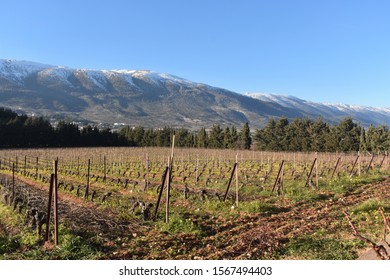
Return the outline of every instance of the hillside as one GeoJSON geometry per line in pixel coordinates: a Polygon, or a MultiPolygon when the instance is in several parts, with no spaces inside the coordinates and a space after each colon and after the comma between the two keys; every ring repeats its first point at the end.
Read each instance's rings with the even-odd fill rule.
{"type": "Polygon", "coordinates": [[[292,98],[286,102],[285,97],[272,95],[272,98],[264,98],[265,95],[251,94],[244,95],[227,90],[187,80],[176,76],[145,70],[100,70],[76,69],[24,61],[7,60],[1,59],[0,64],[0,106],[7,107],[21,113],[44,116],[54,119],[63,119],[105,124],[124,123],[132,126],[157,127],[171,126],[176,127],[184,127],[194,130],[204,127],[210,127],[214,124],[240,126],[248,120],[253,128],[264,126],[269,118],[277,118],[283,116],[290,118],[303,117],[317,118],[321,114],[326,120],[337,121],[345,117],[350,116],[364,125],[375,124],[390,124],[390,110],[361,107],[338,107],[314,103],[292,98]]]}

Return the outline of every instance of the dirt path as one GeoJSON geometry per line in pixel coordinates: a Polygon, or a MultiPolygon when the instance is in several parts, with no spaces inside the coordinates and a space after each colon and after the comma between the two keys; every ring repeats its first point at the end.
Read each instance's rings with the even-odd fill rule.
{"type": "MultiPolygon", "coordinates": [[[[111,238],[136,236],[125,241],[117,252],[108,258],[131,259],[257,259],[263,259],[292,239],[306,235],[310,235],[322,229],[328,233],[339,234],[342,230],[347,239],[355,239],[343,215],[343,211],[348,211],[353,207],[369,199],[377,198],[381,200],[390,198],[390,178],[382,182],[357,187],[343,196],[324,192],[320,199],[295,203],[288,202],[281,199],[278,205],[278,213],[239,214],[235,219],[219,216],[190,215],[191,221],[203,231],[202,235],[179,233],[173,235],[166,232],[162,232],[151,226],[145,226],[137,220],[121,220],[114,211],[103,207],[96,203],[92,203],[80,198],[65,194],[60,194],[59,205],[60,222],[77,232],[86,232],[111,238]]],[[[43,187],[27,180],[17,181],[17,191],[22,194],[28,194],[29,202],[42,211],[47,207],[47,190],[43,187]]]]}
{"type": "MultiPolygon", "coordinates": [[[[119,219],[117,213],[107,208],[103,208],[98,204],[92,203],[80,198],[65,194],[59,194],[58,206],[59,224],[63,223],[68,227],[76,232],[83,233],[91,233],[102,236],[111,237],[116,237],[126,235],[130,232],[138,233],[146,229],[136,220],[123,220],[119,219]]],[[[17,179],[15,189],[16,195],[22,199],[24,207],[37,209],[40,212],[46,214],[48,202],[48,190],[41,186],[26,179],[17,179]]],[[[5,174],[0,176],[4,178],[5,174]]]]}
{"type": "Polygon", "coordinates": [[[275,250],[293,238],[312,234],[322,229],[339,235],[341,230],[350,239],[355,239],[344,217],[343,212],[369,199],[375,198],[382,199],[390,199],[390,178],[383,182],[357,187],[354,191],[338,198],[324,196],[322,200],[283,205],[282,212],[270,215],[258,214],[243,214],[234,220],[230,220],[223,217],[193,217],[192,221],[208,233],[206,237],[199,237],[192,234],[179,234],[173,235],[169,234],[161,235],[152,230],[143,240],[144,242],[127,244],[129,249],[141,244],[144,248],[135,252],[123,250],[122,255],[116,256],[121,258],[158,259],[172,258],[172,251],[176,251],[175,259],[264,259],[275,250]]]}

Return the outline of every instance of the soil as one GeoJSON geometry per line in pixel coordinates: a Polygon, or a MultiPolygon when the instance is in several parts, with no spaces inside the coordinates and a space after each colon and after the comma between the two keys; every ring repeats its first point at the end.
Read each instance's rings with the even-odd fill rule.
{"type": "MultiPolygon", "coordinates": [[[[270,258],[274,252],[286,244],[290,239],[305,235],[310,235],[323,228],[327,232],[337,233],[344,218],[343,212],[369,199],[375,198],[382,199],[390,199],[390,177],[384,181],[358,187],[354,190],[340,197],[332,193],[323,192],[319,200],[294,203],[286,200],[280,199],[277,213],[259,213],[253,214],[237,213],[234,219],[222,216],[202,216],[191,213],[189,217],[193,223],[202,230],[202,234],[188,234],[182,233],[172,234],[158,230],[150,223],[145,223],[139,220],[120,220],[114,211],[100,206],[98,203],[92,203],[80,198],[64,194],[59,194],[59,210],[60,222],[77,232],[86,232],[107,237],[113,239],[124,239],[119,248],[112,245],[113,251],[106,257],[112,259],[244,259],[259,259],[270,258]]],[[[21,193],[28,193],[31,197],[40,197],[38,207],[44,211],[47,206],[47,190],[27,180],[17,181],[17,191],[21,193]]],[[[348,232],[346,238],[354,239],[352,231],[348,232]]],[[[367,254],[363,254],[359,259],[372,258],[367,254]]],[[[344,227],[348,229],[348,224],[344,220],[344,227]]],[[[5,229],[0,225],[0,231],[5,229]]]]}

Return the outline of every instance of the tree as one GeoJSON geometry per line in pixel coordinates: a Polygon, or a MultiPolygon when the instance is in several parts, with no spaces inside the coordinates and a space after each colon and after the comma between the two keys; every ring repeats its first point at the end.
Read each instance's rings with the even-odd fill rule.
{"type": "Polygon", "coordinates": [[[56,131],[57,144],[62,147],[71,146],[80,146],[81,142],[81,136],[79,128],[76,124],[68,123],[64,121],[59,121],[56,128],[55,133],[56,131]]]}
{"type": "Polygon", "coordinates": [[[271,118],[268,122],[265,127],[261,129],[257,129],[255,133],[254,138],[256,142],[257,149],[262,150],[274,150],[276,147],[275,141],[276,142],[274,131],[275,131],[276,122],[275,120],[271,118]]]}
{"type": "Polygon", "coordinates": [[[358,151],[359,149],[360,132],[358,127],[356,123],[354,123],[351,117],[350,117],[343,119],[336,128],[337,136],[338,137],[339,149],[344,152],[353,151],[358,151]]]}
{"type": "Polygon", "coordinates": [[[239,135],[240,143],[240,148],[246,149],[249,150],[251,146],[252,142],[252,137],[251,137],[249,124],[250,123],[246,122],[241,130],[239,135]]]}
{"type": "Polygon", "coordinates": [[[198,133],[197,142],[197,147],[200,148],[205,148],[207,147],[208,139],[207,134],[205,128],[201,128],[198,133]]]}
{"type": "Polygon", "coordinates": [[[214,124],[210,132],[209,137],[208,147],[211,148],[223,148],[223,135],[222,130],[218,124],[214,124]]]}
{"type": "Polygon", "coordinates": [[[224,138],[223,143],[223,147],[228,149],[231,148],[232,148],[232,142],[230,129],[227,125],[227,128],[226,126],[223,132],[224,138]]]}
{"type": "Polygon", "coordinates": [[[367,145],[366,136],[366,132],[364,128],[365,127],[362,127],[360,136],[359,145],[359,151],[367,151],[367,145]]]}
{"type": "Polygon", "coordinates": [[[325,141],[326,137],[329,132],[329,126],[324,122],[323,122],[321,117],[319,117],[316,121],[312,122],[311,121],[308,127],[308,132],[310,139],[310,144],[311,142],[310,149],[312,151],[323,151],[325,146],[325,141]]]}
{"type": "Polygon", "coordinates": [[[231,133],[230,139],[231,143],[229,148],[233,148],[237,147],[238,135],[237,128],[233,125],[230,130],[230,135],[231,133]]]}

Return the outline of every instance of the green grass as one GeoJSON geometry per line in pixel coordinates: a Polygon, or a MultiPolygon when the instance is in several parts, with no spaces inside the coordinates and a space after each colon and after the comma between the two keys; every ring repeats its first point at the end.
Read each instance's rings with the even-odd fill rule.
{"type": "Polygon", "coordinates": [[[290,240],[288,244],[278,252],[278,257],[282,259],[300,259],[323,260],[352,260],[357,258],[357,250],[364,247],[365,245],[361,240],[343,240],[335,238],[330,238],[304,235],[290,240]]]}
{"type": "Polygon", "coordinates": [[[379,210],[379,208],[383,208],[384,210],[384,212],[390,212],[390,201],[381,200],[377,199],[369,199],[358,205],[354,207],[351,211],[353,214],[366,213],[374,212],[379,210]]]}
{"type": "Polygon", "coordinates": [[[23,217],[2,204],[0,204],[0,222],[13,232],[12,233],[2,232],[0,235],[0,259],[28,259],[32,260],[43,259],[98,259],[102,257],[102,247],[98,242],[94,242],[93,239],[80,236],[72,232],[62,225],[59,228],[59,246],[49,249],[45,249],[43,237],[37,235],[36,231],[26,226],[23,226],[23,217]]]}
{"type": "Polygon", "coordinates": [[[239,210],[248,213],[254,214],[258,213],[267,214],[274,214],[279,213],[284,211],[283,209],[278,207],[274,203],[265,201],[251,201],[249,202],[243,202],[239,203],[239,210]]]}
{"type": "Polygon", "coordinates": [[[173,234],[183,233],[190,234],[201,235],[202,232],[200,227],[193,222],[191,218],[184,217],[179,214],[176,214],[176,213],[169,216],[169,223],[165,223],[165,221],[160,220],[155,224],[155,228],[161,231],[165,231],[170,233],[173,234]]]}

